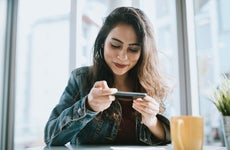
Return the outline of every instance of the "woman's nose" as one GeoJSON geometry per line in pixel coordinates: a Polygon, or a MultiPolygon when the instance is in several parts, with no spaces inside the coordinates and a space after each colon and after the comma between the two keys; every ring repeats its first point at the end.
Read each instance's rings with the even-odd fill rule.
{"type": "Polygon", "coordinates": [[[119,59],[123,61],[128,59],[127,52],[125,50],[121,50],[123,51],[119,53],[117,57],[119,59]]]}
{"type": "Polygon", "coordinates": [[[120,60],[123,60],[121,61],[127,60],[128,56],[127,58],[127,55],[119,55],[116,57],[120,60]]]}

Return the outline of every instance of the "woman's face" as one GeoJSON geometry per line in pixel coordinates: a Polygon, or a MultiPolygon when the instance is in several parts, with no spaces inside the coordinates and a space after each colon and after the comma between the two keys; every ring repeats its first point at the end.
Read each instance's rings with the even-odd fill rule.
{"type": "Polygon", "coordinates": [[[129,70],[133,68],[137,63],[140,57],[141,51],[141,46],[139,42],[138,44],[138,39],[134,29],[131,25],[125,24],[120,23],[114,27],[108,35],[105,41],[104,46],[104,55],[105,61],[115,75],[123,75],[127,74],[129,70]]]}

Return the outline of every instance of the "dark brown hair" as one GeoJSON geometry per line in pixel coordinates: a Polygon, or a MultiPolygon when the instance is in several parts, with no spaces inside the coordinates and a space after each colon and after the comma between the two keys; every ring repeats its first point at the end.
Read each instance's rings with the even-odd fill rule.
{"type": "Polygon", "coordinates": [[[158,54],[155,41],[153,34],[154,34],[152,26],[150,22],[144,12],[139,9],[131,7],[119,7],[112,11],[106,18],[96,38],[94,45],[94,51],[92,71],[94,79],[94,82],[101,80],[106,80],[109,86],[112,87],[114,83],[114,79],[113,74],[111,70],[105,62],[103,54],[104,54],[103,45],[107,37],[110,32],[116,25],[120,23],[124,23],[133,26],[134,29],[138,38],[138,42],[141,43],[141,49],[142,47],[141,55],[136,65],[130,70],[128,74],[135,84],[134,90],[138,92],[147,92],[151,96],[158,100],[163,99],[167,94],[169,89],[163,78],[162,74],[160,73],[158,59],[158,54]]]}

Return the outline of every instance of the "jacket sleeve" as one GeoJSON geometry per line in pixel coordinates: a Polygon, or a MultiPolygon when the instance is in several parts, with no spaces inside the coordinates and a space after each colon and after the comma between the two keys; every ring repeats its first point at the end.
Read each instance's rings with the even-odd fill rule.
{"type": "Polygon", "coordinates": [[[170,123],[168,119],[164,116],[161,114],[157,114],[156,116],[158,120],[162,123],[164,129],[165,135],[165,140],[160,140],[152,134],[148,128],[149,127],[147,127],[143,124],[140,125],[140,131],[139,135],[140,137],[140,141],[141,141],[146,144],[149,145],[165,145],[171,143],[170,132],[170,123]]]}
{"type": "Polygon", "coordinates": [[[72,72],[66,88],[65,89],[61,97],[59,102],[52,111],[47,123],[45,127],[44,140],[47,146],[61,146],[66,144],[67,143],[86,126],[86,124],[94,118],[97,114],[96,112],[93,112],[87,109],[86,108],[85,104],[86,98],[87,96],[82,97],[80,93],[77,81],[75,77],[74,78],[75,74],[72,72]]]}

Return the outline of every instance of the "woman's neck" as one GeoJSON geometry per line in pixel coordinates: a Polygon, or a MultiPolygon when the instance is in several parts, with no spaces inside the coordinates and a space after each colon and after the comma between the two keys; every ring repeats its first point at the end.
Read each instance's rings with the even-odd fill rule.
{"type": "Polygon", "coordinates": [[[127,75],[124,75],[120,76],[115,76],[114,80],[114,84],[115,88],[116,88],[120,91],[133,91],[133,84],[131,80],[129,79],[127,75]]]}

